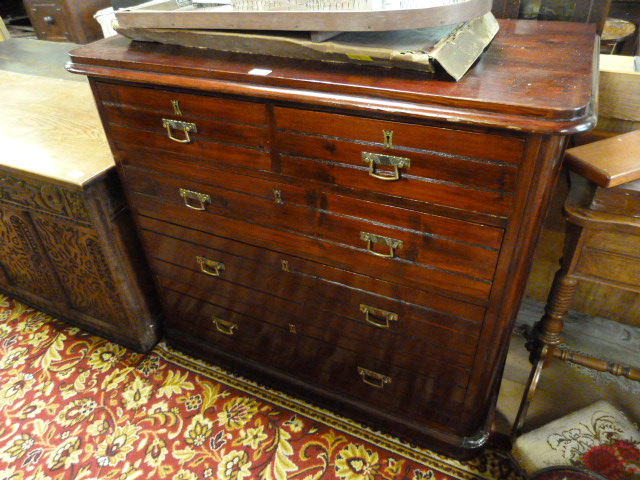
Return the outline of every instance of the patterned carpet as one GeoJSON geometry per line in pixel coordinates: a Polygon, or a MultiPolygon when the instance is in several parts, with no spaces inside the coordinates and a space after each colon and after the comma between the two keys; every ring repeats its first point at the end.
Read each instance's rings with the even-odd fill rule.
{"type": "Polygon", "coordinates": [[[149,355],[138,354],[59,321],[0,294],[0,480],[114,479],[119,480],[148,479],[186,480],[215,479],[233,480],[252,479],[432,480],[471,479],[521,480],[508,456],[491,450],[469,462],[459,462],[408,445],[285,395],[270,390],[205,363],[186,356],[161,343],[149,355]]]}

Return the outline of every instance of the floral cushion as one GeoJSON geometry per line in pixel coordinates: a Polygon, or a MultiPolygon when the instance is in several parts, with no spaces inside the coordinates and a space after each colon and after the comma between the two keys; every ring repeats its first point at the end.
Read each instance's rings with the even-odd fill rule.
{"type": "Polygon", "coordinates": [[[604,400],[561,418],[517,438],[512,453],[527,474],[531,475],[538,470],[552,466],[567,465],[581,467],[601,474],[609,480],[640,480],[640,432],[623,414],[604,400]]]}

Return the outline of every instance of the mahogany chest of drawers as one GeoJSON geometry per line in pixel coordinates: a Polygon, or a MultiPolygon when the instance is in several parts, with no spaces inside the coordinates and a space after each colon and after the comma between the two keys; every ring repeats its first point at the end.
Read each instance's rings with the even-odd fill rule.
{"type": "Polygon", "coordinates": [[[71,51],[70,71],[88,75],[165,309],[167,340],[173,345],[345,413],[372,426],[454,455],[467,456],[481,448],[487,438],[513,321],[519,305],[535,242],[568,135],[594,126],[595,28],[580,24],[502,21],[500,33],[475,67],[458,83],[404,71],[295,61],[129,41],[117,36],[71,51]]]}

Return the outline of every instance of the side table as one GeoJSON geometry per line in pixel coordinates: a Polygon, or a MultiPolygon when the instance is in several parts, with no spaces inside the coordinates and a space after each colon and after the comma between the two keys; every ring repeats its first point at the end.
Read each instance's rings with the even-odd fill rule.
{"type": "Polygon", "coordinates": [[[0,153],[0,291],[61,319],[138,351],[148,351],[158,340],[157,318],[159,311],[152,285],[120,186],[89,87],[86,83],[0,71],[0,153]]]}
{"type": "Polygon", "coordinates": [[[564,206],[567,228],[561,267],[555,275],[543,317],[534,328],[534,337],[528,346],[531,351],[532,369],[512,433],[513,438],[519,434],[542,371],[548,361],[555,358],[599,371],[640,381],[640,369],[627,366],[575,352],[562,344],[564,326],[578,282],[586,281],[604,284],[640,294],[640,130],[566,150],[565,160],[571,173],[571,188],[564,206]]]}

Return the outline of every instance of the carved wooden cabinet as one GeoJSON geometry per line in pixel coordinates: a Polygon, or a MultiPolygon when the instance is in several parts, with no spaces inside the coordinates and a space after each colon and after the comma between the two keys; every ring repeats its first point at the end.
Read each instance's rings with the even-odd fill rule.
{"type": "Polygon", "coordinates": [[[568,134],[594,126],[593,104],[595,35],[591,25],[502,21],[500,33],[478,63],[459,83],[404,71],[296,61],[134,42],[118,36],[72,51],[69,70],[88,75],[166,311],[166,336],[170,344],[343,412],[370,425],[457,456],[468,456],[483,446],[490,426],[512,325],[522,293],[540,225],[568,134]]]}
{"type": "Polygon", "coordinates": [[[69,322],[139,351],[147,351],[158,341],[159,305],[125,200],[88,86],[78,82],[4,72],[0,72],[0,79],[5,89],[0,107],[0,140],[3,156],[0,166],[0,291],[69,322]]]}

